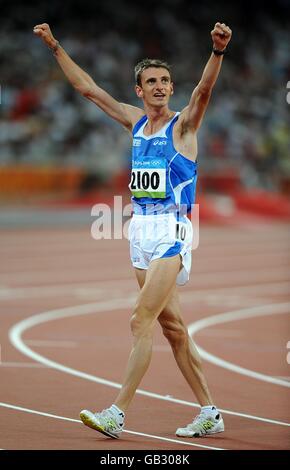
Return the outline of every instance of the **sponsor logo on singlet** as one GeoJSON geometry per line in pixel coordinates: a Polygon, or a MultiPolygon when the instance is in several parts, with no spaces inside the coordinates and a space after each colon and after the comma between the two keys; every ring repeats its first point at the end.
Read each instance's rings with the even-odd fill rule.
{"type": "Polygon", "coordinates": [[[141,145],[141,139],[134,138],[133,141],[133,147],[140,147],[141,145]]]}
{"type": "Polygon", "coordinates": [[[161,139],[163,140],[158,139],[156,140],[154,140],[153,143],[154,146],[159,145],[159,146],[162,145],[167,145],[167,140],[161,139]]]}

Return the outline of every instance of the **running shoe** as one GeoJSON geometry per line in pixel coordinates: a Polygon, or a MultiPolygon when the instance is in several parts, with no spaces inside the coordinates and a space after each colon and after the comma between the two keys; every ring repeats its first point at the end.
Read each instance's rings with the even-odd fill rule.
{"type": "Polygon", "coordinates": [[[185,428],[177,428],[176,435],[180,437],[201,437],[225,431],[224,430],[224,423],[221,415],[217,410],[217,414],[215,417],[213,414],[203,411],[197,416],[196,416],[192,423],[188,424],[185,428]]]}
{"type": "Polygon", "coordinates": [[[122,432],[124,424],[124,414],[121,412],[119,417],[109,409],[106,409],[99,413],[93,413],[87,410],[82,410],[80,413],[80,417],[83,423],[87,426],[102,433],[107,436],[115,439],[119,438],[122,432]]]}

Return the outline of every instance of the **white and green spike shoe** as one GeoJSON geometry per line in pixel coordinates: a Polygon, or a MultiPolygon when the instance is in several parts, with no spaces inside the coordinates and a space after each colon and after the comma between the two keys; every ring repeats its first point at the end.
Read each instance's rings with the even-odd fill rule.
{"type": "Polygon", "coordinates": [[[120,416],[118,416],[109,409],[106,409],[99,413],[93,413],[88,410],[82,410],[80,413],[80,417],[83,423],[87,426],[102,433],[107,436],[115,439],[119,438],[122,432],[124,424],[124,414],[120,412],[120,416]]]}
{"type": "Polygon", "coordinates": [[[176,435],[180,437],[202,437],[207,435],[211,435],[217,433],[223,432],[225,428],[224,429],[224,424],[223,419],[221,415],[217,410],[217,415],[214,415],[203,410],[198,416],[196,416],[192,423],[188,424],[185,428],[178,428],[176,431],[176,435]]]}

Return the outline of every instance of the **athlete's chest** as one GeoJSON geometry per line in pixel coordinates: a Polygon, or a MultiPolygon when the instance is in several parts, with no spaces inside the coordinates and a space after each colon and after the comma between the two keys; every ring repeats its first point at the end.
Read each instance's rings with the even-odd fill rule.
{"type": "Polygon", "coordinates": [[[174,149],[173,145],[172,140],[166,137],[162,137],[156,136],[155,138],[149,139],[134,137],[133,141],[132,154],[133,158],[141,159],[149,156],[153,158],[153,156],[167,160],[172,158],[172,153],[174,153],[174,149]]]}

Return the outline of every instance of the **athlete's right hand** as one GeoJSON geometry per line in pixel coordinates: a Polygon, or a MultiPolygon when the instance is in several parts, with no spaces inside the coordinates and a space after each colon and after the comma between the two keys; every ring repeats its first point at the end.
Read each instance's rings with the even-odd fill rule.
{"type": "Polygon", "coordinates": [[[52,33],[48,24],[46,23],[42,23],[44,24],[36,25],[33,30],[33,31],[37,36],[41,37],[45,44],[49,47],[53,49],[57,45],[57,41],[54,37],[52,33]]]}

